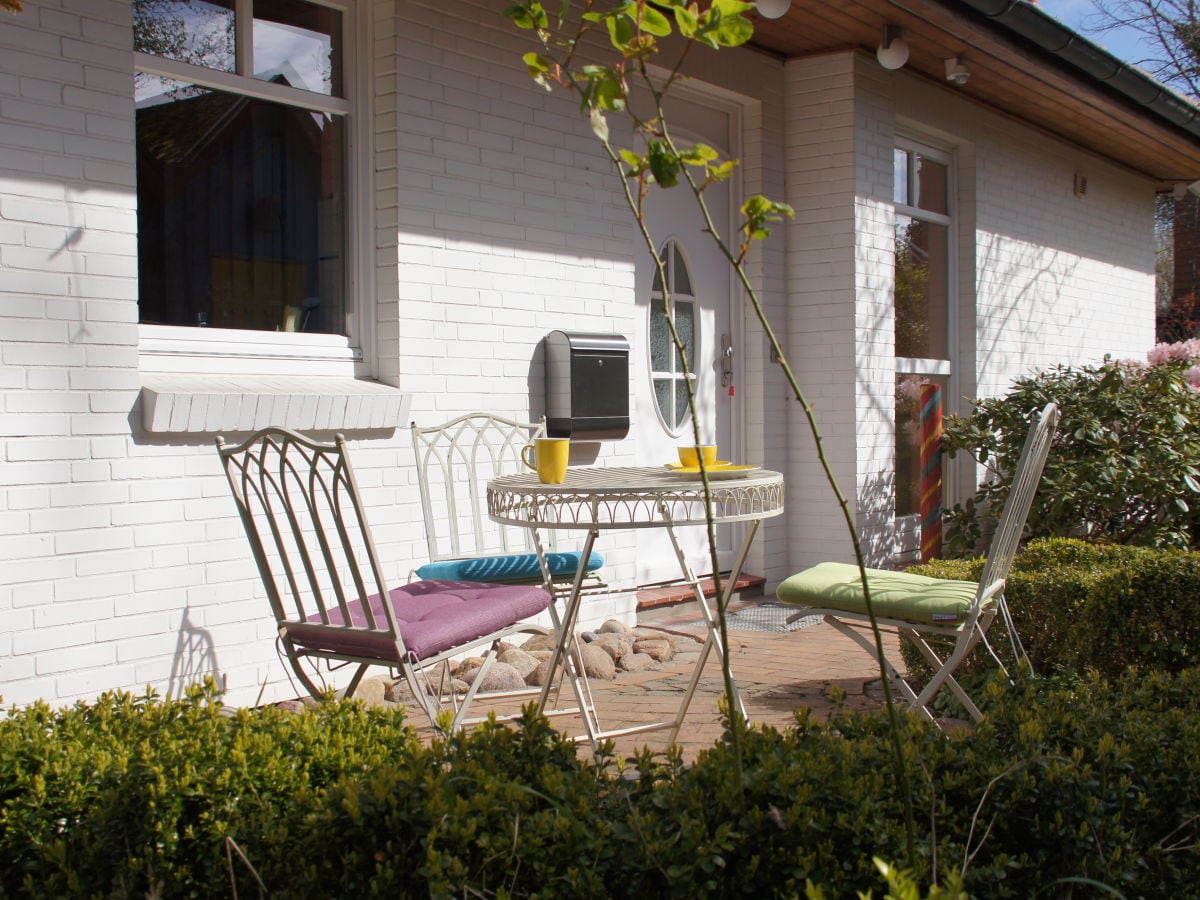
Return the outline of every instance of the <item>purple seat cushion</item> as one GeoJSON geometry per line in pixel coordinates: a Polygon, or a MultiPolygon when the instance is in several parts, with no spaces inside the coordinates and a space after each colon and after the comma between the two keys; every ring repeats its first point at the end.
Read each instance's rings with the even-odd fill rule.
{"type": "MultiPolygon", "coordinates": [[[[389,595],[406,648],[418,659],[424,659],[497,631],[542,612],[550,603],[550,595],[541,587],[530,585],[507,585],[439,580],[423,580],[390,590],[389,595]]],[[[311,628],[296,622],[288,627],[289,635],[298,643],[310,649],[395,660],[396,654],[393,643],[388,636],[377,631],[346,629],[332,632],[326,627],[311,628]]],[[[352,627],[366,629],[368,624],[362,600],[348,604],[352,627]]],[[[378,628],[387,628],[380,595],[372,595],[368,600],[378,628]]],[[[341,610],[330,610],[330,625],[344,625],[341,610]]],[[[306,621],[320,625],[320,614],[313,614],[306,621]]]]}

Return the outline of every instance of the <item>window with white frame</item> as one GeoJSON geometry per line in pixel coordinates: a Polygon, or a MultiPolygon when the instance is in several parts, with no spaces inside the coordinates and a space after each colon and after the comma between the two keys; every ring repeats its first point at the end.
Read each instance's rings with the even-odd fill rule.
{"type": "Polygon", "coordinates": [[[952,374],[951,351],[953,193],[950,155],[903,141],[894,148],[895,265],[896,445],[896,517],[902,555],[936,555],[940,538],[940,522],[944,485],[939,439],[941,418],[952,374]]]}
{"type": "MultiPolygon", "coordinates": [[[[137,166],[139,321],[145,326],[203,327],[255,333],[270,332],[334,336],[348,335],[351,236],[348,213],[351,119],[351,5],[330,0],[133,0],[137,166]]],[[[217,336],[210,331],[194,333],[209,343],[217,336]]]]}
{"type": "MultiPolygon", "coordinates": [[[[672,339],[665,310],[662,276],[656,271],[649,306],[649,336],[651,363],[651,377],[657,408],[664,424],[670,433],[677,434],[688,420],[687,380],[695,375],[685,372],[681,356],[672,339]]],[[[691,273],[681,246],[676,240],[669,240],[660,253],[667,281],[666,288],[671,299],[675,327],[689,361],[694,364],[697,342],[697,304],[693,289],[691,273]]]]}

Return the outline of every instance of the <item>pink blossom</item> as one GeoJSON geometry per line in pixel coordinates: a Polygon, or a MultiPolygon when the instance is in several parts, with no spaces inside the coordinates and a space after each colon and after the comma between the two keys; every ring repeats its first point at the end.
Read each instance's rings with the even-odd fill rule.
{"type": "Polygon", "coordinates": [[[1193,338],[1188,340],[1174,343],[1158,343],[1147,355],[1149,365],[1158,365],[1171,360],[1181,360],[1190,361],[1195,364],[1185,374],[1186,380],[1193,389],[1200,390],[1200,339],[1193,338]]]}
{"type": "Polygon", "coordinates": [[[1200,359],[1200,339],[1194,338],[1188,340],[1174,343],[1158,343],[1147,355],[1148,360],[1151,365],[1157,365],[1172,359],[1189,360],[1195,360],[1200,359]]]}

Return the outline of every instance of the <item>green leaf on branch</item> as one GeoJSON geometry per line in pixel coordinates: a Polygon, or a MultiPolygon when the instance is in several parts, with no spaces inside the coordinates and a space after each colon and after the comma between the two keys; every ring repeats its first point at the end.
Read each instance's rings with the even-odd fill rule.
{"type": "Polygon", "coordinates": [[[742,229],[750,240],[763,240],[771,234],[771,230],[766,224],[794,217],[794,211],[788,204],[771,200],[762,195],[756,195],[747,199],[740,209],[745,220],[742,229]]]}
{"type": "Polygon", "coordinates": [[[677,26],[682,36],[689,39],[694,38],[698,29],[699,21],[694,7],[688,7],[682,4],[678,4],[673,8],[677,26]]]}
{"type": "Polygon", "coordinates": [[[625,90],[620,73],[608,66],[589,65],[582,68],[581,73],[588,83],[587,87],[583,90],[583,108],[593,104],[606,111],[621,111],[625,109],[625,90]]]}
{"type": "Polygon", "coordinates": [[[648,4],[642,8],[640,25],[642,30],[659,37],[664,37],[673,33],[669,19],[656,9],[648,4]]]}
{"type": "Polygon", "coordinates": [[[673,187],[677,184],[681,166],[679,159],[662,141],[651,141],[648,145],[648,161],[650,170],[656,183],[665,188],[673,187]]]}
{"type": "Polygon", "coordinates": [[[710,146],[703,144],[697,144],[680,152],[680,160],[685,164],[695,166],[704,166],[711,161],[719,158],[718,152],[710,146]]]}
{"type": "Polygon", "coordinates": [[[551,63],[535,52],[525,53],[522,58],[526,65],[529,73],[535,82],[543,87],[548,91],[551,90],[551,85],[547,81],[544,75],[552,69],[551,63]]]}
{"type": "Polygon", "coordinates": [[[752,8],[753,4],[742,2],[738,0],[715,0],[709,10],[699,16],[696,38],[712,48],[739,46],[749,40],[753,33],[753,24],[741,14],[752,8]]]}
{"type": "Polygon", "coordinates": [[[635,177],[645,170],[647,163],[644,157],[640,156],[632,151],[623,148],[619,150],[619,155],[623,162],[630,167],[630,171],[625,174],[629,177],[635,177]]]}
{"type": "Polygon", "coordinates": [[[547,28],[549,23],[548,17],[542,5],[536,1],[525,4],[516,4],[509,7],[504,11],[504,15],[512,20],[516,26],[527,30],[547,28]]]}
{"type": "Polygon", "coordinates": [[[721,181],[726,180],[731,177],[738,164],[737,160],[728,160],[717,166],[710,166],[708,169],[708,176],[715,181],[721,181]]]}
{"type": "Polygon", "coordinates": [[[609,35],[610,41],[616,49],[625,52],[636,33],[635,20],[626,14],[619,12],[614,12],[605,17],[605,22],[609,35]]]}

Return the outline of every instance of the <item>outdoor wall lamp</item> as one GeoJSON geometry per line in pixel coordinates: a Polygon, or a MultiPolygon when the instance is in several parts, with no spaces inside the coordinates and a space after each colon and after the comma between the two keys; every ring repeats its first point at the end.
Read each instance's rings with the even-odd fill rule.
{"type": "Polygon", "coordinates": [[[770,19],[777,19],[785,15],[790,8],[791,0],[758,0],[755,4],[757,12],[765,18],[770,19]]]}
{"type": "Polygon", "coordinates": [[[965,84],[969,78],[971,73],[961,61],[959,57],[952,57],[944,60],[946,79],[960,86],[965,84]]]}
{"type": "Polygon", "coordinates": [[[889,70],[897,70],[904,66],[909,57],[909,47],[902,37],[903,31],[901,27],[893,25],[884,25],[882,40],[877,50],[877,60],[882,67],[889,70]]]}

